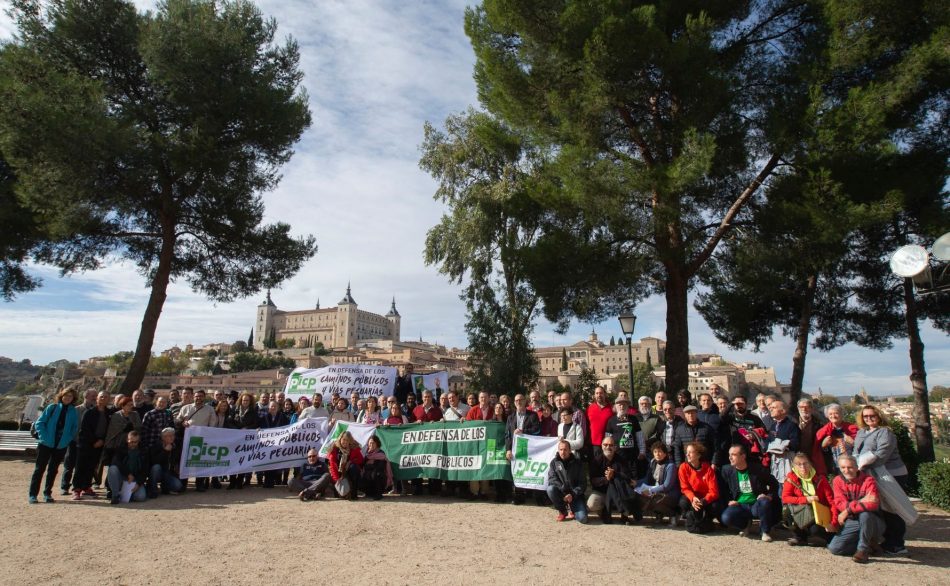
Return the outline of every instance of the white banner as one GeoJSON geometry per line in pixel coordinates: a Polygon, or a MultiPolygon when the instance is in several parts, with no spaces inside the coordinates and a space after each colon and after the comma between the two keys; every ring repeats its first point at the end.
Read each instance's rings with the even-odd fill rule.
{"type": "Polygon", "coordinates": [[[559,441],[558,437],[536,436],[521,434],[514,436],[512,450],[513,456],[510,462],[513,482],[515,486],[519,488],[546,491],[548,484],[548,471],[551,462],[557,454],[557,446],[559,441]]]}
{"type": "Polygon", "coordinates": [[[321,449],[327,436],[328,419],[324,418],[309,418],[288,426],[270,429],[240,430],[199,426],[194,426],[186,428],[180,464],[180,478],[220,476],[295,467],[306,462],[306,453],[312,448],[321,449]]]}
{"type": "Polygon", "coordinates": [[[417,374],[412,375],[412,381],[414,390],[417,396],[421,398],[424,391],[427,390],[432,391],[433,397],[436,401],[440,395],[448,391],[448,374],[445,370],[433,373],[421,375],[417,374]]]}
{"type": "Polygon", "coordinates": [[[366,445],[371,437],[375,434],[377,426],[374,424],[364,424],[345,421],[335,421],[330,430],[328,438],[321,448],[320,453],[321,458],[327,458],[333,446],[333,444],[344,432],[349,431],[353,437],[360,445],[364,453],[366,445]]]}
{"type": "Polygon", "coordinates": [[[348,399],[353,392],[359,393],[361,398],[387,396],[393,395],[397,373],[396,368],[379,366],[356,364],[337,364],[317,369],[297,368],[292,371],[285,386],[285,396],[296,401],[302,396],[309,398],[315,393],[319,392],[324,396],[324,404],[334,391],[348,399]]]}

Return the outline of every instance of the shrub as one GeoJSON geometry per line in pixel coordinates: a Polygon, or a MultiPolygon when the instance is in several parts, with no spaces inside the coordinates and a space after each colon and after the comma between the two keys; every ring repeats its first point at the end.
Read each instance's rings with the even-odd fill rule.
{"type": "Polygon", "coordinates": [[[919,460],[916,448],[911,437],[907,426],[895,419],[890,421],[889,426],[897,438],[899,454],[908,471],[907,482],[908,494],[911,496],[919,496],[919,460]]]}
{"type": "Polygon", "coordinates": [[[922,463],[919,468],[920,496],[926,502],[950,511],[950,463],[942,462],[922,463]]]}

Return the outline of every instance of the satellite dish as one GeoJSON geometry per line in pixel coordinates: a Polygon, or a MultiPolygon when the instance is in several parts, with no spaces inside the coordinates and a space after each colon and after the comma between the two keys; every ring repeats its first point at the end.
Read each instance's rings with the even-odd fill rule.
{"type": "Polygon", "coordinates": [[[906,245],[895,251],[890,260],[890,266],[893,273],[901,277],[913,277],[919,274],[929,267],[928,254],[924,247],[917,245],[906,245]]]}
{"type": "Polygon", "coordinates": [[[950,232],[947,232],[935,241],[932,248],[932,254],[934,258],[943,261],[950,261],[950,232]]]}

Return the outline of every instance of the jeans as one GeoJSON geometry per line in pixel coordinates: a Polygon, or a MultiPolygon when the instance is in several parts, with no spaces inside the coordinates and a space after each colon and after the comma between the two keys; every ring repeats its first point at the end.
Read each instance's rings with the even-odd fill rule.
{"type": "MultiPolygon", "coordinates": [[[[109,485],[112,491],[112,503],[118,503],[120,498],[122,485],[125,480],[122,475],[117,466],[111,465],[108,469],[107,476],[109,485]]],[[[147,495],[145,486],[140,486],[131,494],[131,501],[140,502],[147,500],[147,495]]]]}
{"type": "Polygon", "coordinates": [[[304,480],[299,477],[295,477],[289,480],[288,489],[292,492],[298,493],[303,492],[308,498],[314,498],[318,495],[322,495],[326,489],[332,483],[332,478],[329,473],[325,473],[315,480],[304,480]]]}
{"type": "Polygon", "coordinates": [[[63,474],[61,482],[61,489],[64,491],[68,491],[72,480],[77,463],[77,458],[78,448],[76,442],[72,441],[67,447],[67,449],[63,463],[63,474]]]}
{"type": "Polygon", "coordinates": [[[149,479],[147,483],[148,491],[147,489],[148,496],[154,498],[158,493],[158,486],[161,482],[162,493],[167,494],[170,492],[181,492],[183,488],[182,481],[170,471],[164,470],[161,465],[156,464],[150,467],[149,479]]]}
{"type": "Polygon", "coordinates": [[[870,552],[875,544],[879,542],[884,531],[885,523],[875,512],[861,512],[857,519],[852,517],[846,520],[844,525],[832,539],[828,546],[829,551],[835,555],[852,555],[857,551],[870,552]]]}
{"type": "Polygon", "coordinates": [[[771,529],[773,524],[772,509],[772,501],[764,498],[759,498],[752,504],[738,504],[726,507],[721,516],[721,520],[724,525],[738,529],[743,529],[754,518],[759,518],[761,533],[768,533],[771,529]]]}
{"type": "MultiPolygon", "coordinates": [[[[583,497],[574,497],[570,504],[570,509],[574,514],[575,518],[579,523],[586,524],[588,519],[588,513],[585,501],[583,497]]],[[[556,509],[561,513],[567,513],[567,504],[564,500],[565,493],[560,489],[554,486],[548,486],[547,491],[548,496],[556,509]]]]}
{"type": "Polygon", "coordinates": [[[46,477],[44,495],[51,496],[52,491],[59,467],[66,453],[66,448],[58,449],[49,447],[39,442],[37,448],[37,454],[34,471],[31,480],[29,490],[29,496],[35,497],[38,495],[41,481],[45,471],[46,477]]]}

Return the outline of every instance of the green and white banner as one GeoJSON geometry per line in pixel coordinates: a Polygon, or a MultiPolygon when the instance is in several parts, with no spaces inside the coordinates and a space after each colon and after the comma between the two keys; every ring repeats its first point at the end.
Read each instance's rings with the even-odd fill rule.
{"type": "Polygon", "coordinates": [[[379,427],[375,432],[381,441],[382,448],[391,464],[394,478],[400,480],[420,478],[429,478],[456,481],[501,479],[511,478],[508,463],[505,457],[504,424],[497,422],[464,421],[460,422],[442,422],[379,427]]]}
{"type": "Polygon", "coordinates": [[[444,371],[439,371],[428,374],[416,374],[412,375],[412,380],[414,389],[417,396],[421,398],[424,391],[427,390],[432,391],[433,397],[435,398],[448,391],[448,372],[444,371]]]}
{"type": "Polygon", "coordinates": [[[524,435],[520,434],[513,437],[513,456],[510,464],[513,483],[517,488],[540,490],[546,490],[548,485],[548,471],[551,462],[557,453],[558,438],[554,437],[524,435]]]}
{"type": "Polygon", "coordinates": [[[315,393],[320,392],[326,400],[334,391],[347,398],[354,392],[358,392],[361,398],[391,396],[394,390],[397,374],[396,368],[361,364],[337,364],[317,369],[295,368],[289,376],[284,390],[285,396],[296,401],[302,396],[310,397],[315,393]]]}
{"type": "Polygon", "coordinates": [[[301,465],[306,461],[306,453],[312,448],[321,449],[327,436],[328,419],[324,418],[309,418],[288,426],[269,429],[243,430],[198,426],[188,427],[185,432],[180,465],[181,478],[218,476],[289,468],[301,465]]]}
{"type": "Polygon", "coordinates": [[[320,451],[320,457],[326,459],[332,449],[334,443],[344,432],[349,431],[353,437],[360,445],[364,454],[367,442],[376,432],[377,428],[375,424],[365,424],[343,421],[335,421],[330,429],[328,439],[323,445],[320,451]]]}

